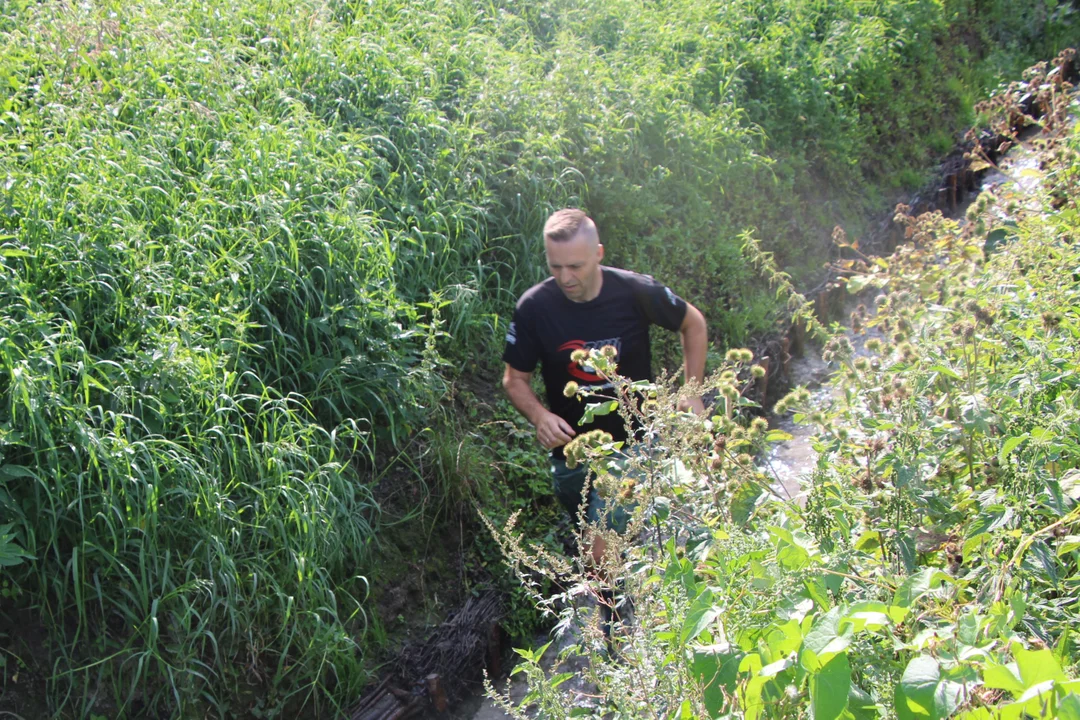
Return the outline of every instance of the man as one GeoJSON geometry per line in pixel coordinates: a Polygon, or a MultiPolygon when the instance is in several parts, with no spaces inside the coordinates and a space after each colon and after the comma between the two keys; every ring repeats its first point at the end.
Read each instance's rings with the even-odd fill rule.
{"type": "MultiPolygon", "coordinates": [[[[604,386],[604,379],[570,359],[573,350],[614,346],[618,372],[632,380],[652,380],[649,329],[653,323],[681,334],[686,382],[703,380],[707,341],[705,318],[697,309],[648,276],[600,265],[605,252],[594,223],[581,209],[563,209],[551,215],[544,227],[545,251],[551,278],[528,289],[519,300],[506,339],[503,385],[513,404],[535,427],[538,441],[551,452],[553,481],[556,497],[576,519],[586,477],[585,467],[567,469],[562,447],[579,433],[595,429],[607,430],[616,440],[628,438],[623,419],[617,413],[601,416],[585,426],[578,426],[585,406],[577,397],[564,397],[563,390],[570,380],[581,386],[604,386]],[[543,405],[529,386],[536,363],[540,362],[548,408],[543,405]]],[[[585,517],[592,523],[605,516],[608,526],[621,530],[626,521],[606,509],[595,490],[589,492],[585,517]]],[[[602,538],[595,536],[590,544],[594,564],[599,565],[606,548],[602,538]]],[[[700,396],[684,400],[679,408],[705,414],[700,396]]]]}

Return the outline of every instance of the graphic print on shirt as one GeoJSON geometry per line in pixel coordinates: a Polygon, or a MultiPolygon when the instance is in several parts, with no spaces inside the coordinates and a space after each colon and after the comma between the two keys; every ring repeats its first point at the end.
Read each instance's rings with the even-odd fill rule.
{"type": "MultiPolygon", "coordinates": [[[[558,352],[572,351],[580,349],[588,352],[594,349],[598,350],[607,345],[615,346],[616,352],[615,360],[617,365],[621,351],[621,337],[595,341],[571,340],[557,347],[558,352]]],[[[573,377],[581,381],[589,383],[600,383],[604,382],[602,377],[595,373],[595,369],[587,363],[581,365],[570,360],[567,366],[567,372],[573,377]]]]}

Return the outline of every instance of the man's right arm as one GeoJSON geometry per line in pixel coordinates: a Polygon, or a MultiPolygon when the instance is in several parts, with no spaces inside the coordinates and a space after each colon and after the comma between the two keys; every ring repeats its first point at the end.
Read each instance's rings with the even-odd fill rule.
{"type": "Polygon", "coordinates": [[[545,408],[532,390],[530,383],[531,373],[521,372],[506,363],[503,379],[503,385],[513,405],[536,429],[538,441],[548,450],[568,443],[576,433],[564,419],[545,408]]]}

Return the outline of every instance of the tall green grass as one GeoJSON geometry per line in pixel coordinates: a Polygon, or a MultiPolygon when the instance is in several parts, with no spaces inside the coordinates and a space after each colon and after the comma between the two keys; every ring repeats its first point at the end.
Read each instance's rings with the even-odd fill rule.
{"type": "MultiPolygon", "coordinates": [[[[552,208],[582,203],[598,218],[613,261],[657,274],[703,307],[717,333],[734,340],[770,326],[774,307],[740,258],[735,237],[749,225],[792,258],[814,258],[814,239],[837,209],[864,210],[863,190],[888,178],[871,163],[899,168],[929,123],[916,81],[943,68],[963,89],[978,79],[960,70],[966,55],[939,42],[968,27],[993,37],[1006,23],[974,15],[965,3],[674,2],[662,8],[631,0],[476,3],[468,0],[397,2],[232,1],[63,4],[7,0],[0,8],[0,525],[11,524],[17,545],[35,557],[3,571],[59,639],[50,695],[55,708],[78,715],[109,707],[121,714],[243,714],[255,708],[329,709],[353,697],[366,677],[367,580],[378,557],[380,509],[372,496],[379,449],[397,445],[432,423],[443,382],[467,361],[495,352],[501,322],[517,293],[543,275],[537,235],[552,208]],[[900,133],[881,147],[892,122],[900,133]]],[[[1060,12],[1042,19],[1043,32],[1064,26],[1060,12]]],[[[1035,40],[1022,37],[1011,52],[1022,56],[1035,40]]]]}

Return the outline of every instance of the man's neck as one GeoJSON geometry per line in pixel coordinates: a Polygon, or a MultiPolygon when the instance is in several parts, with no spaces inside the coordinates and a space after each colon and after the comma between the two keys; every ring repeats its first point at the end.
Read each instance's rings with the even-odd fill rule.
{"type": "Polygon", "coordinates": [[[596,299],[600,295],[603,284],[603,268],[601,265],[597,270],[596,286],[592,293],[585,297],[580,302],[582,303],[589,302],[596,299]]]}

